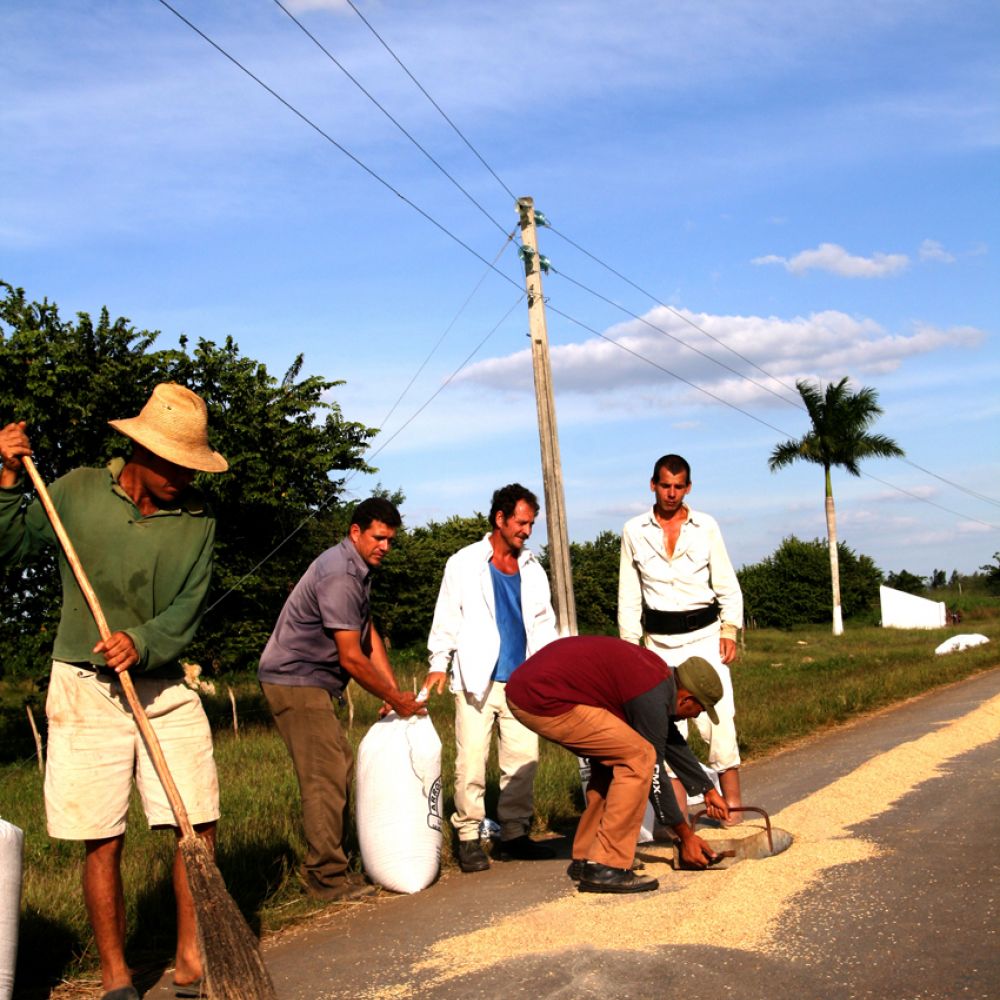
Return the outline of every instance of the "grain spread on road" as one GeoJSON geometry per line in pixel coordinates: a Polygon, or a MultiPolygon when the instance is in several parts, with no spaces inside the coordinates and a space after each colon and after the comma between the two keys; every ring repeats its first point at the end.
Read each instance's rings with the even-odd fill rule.
{"type": "MultiPolygon", "coordinates": [[[[965,716],[922,737],[881,754],[849,774],[772,817],[773,825],[793,835],[793,847],[776,857],[742,863],[711,873],[671,871],[668,847],[642,848],[647,873],[682,886],[674,891],[623,897],[569,893],[565,898],[518,913],[477,930],[441,940],[415,968],[421,985],[394,987],[378,996],[398,998],[414,997],[429,986],[485,969],[499,961],[594,946],[594,922],[600,921],[602,949],[645,951],[662,945],[709,945],[724,940],[729,948],[775,953],[787,950],[774,933],[792,898],[823,877],[836,878],[834,868],[879,856],[880,848],[851,832],[851,828],[881,814],[918,785],[941,774],[950,760],[1000,737],[1000,695],[965,716]],[[648,860],[659,852],[664,861],[648,860]]],[[[706,839],[741,836],[739,827],[726,831],[706,831],[706,839]]]]}

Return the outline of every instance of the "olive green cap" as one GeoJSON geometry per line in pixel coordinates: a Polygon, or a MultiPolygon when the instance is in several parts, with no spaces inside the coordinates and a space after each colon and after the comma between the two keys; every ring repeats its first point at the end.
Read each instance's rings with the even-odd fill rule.
{"type": "Polygon", "coordinates": [[[676,677],[678,686],[685,689],[702,705],[713,724],[718,724],[719,720],[715,706],[723,697],[723,685],[718,673],[712,665],[702,657],[692,656],[687,659],[676,668],[676,677]]]}

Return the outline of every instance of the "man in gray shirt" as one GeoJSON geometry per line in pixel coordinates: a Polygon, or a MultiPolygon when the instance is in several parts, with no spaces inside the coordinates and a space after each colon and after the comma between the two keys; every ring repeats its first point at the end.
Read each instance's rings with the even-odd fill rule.
{"type": "Polygon", "coordinates": [[[333,900],[357,898],[375,891],[360,875],[349,874],[343,835],[353,763],[353,750],[334,712],[333,699],[340,700],[351,678],[381,699],[402,718],[427,712],[413,693],[400,691],[381,639],[373,625],[370,612],[371,571],[386,555],[402,519],[394,505],[383,498],[372,498],[357,504],[347,538],[315,559],[288,598],[261,657],[258,677],[277,727],[291,755],[300,787],[307,851],[304,868],[306,888],[316,899],[333,900]]]}

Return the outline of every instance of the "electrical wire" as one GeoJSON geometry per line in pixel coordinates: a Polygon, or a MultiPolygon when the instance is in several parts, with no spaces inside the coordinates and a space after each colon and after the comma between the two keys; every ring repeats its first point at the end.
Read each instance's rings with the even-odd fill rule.
{"type": "MultiPolygon", "coordinates": [[[[325,510],[332,501],[342,494],[344,488],[358,472],[351,469],[342,481],[332,484],[328,496],[262,558],[209,606],[206,610],[206,615],[212,611],[239,588],[245,581],[251,577],[316,517],[325,510]]],[[[394,433],[380,443],[378,447],[369,453],[368,458],[374,458],[404,431],[457,376],[469,363],[516,308],[525,298],[523,291],[501,318],[484,336],[458,366],[427,399],[410,416],[394,433]]]]}
{"type": "MultiPolygon", "coordinates": [[[[796,407],[801,410],[805,409],[800,400],[793,400],[764,385],[650,321],[641,315],[637,314],[556,268],[550,267],[551,271],[587,293],[619,310],[625,314],[725,370],[775,397],[782,402],[796,407]]],[[[675,310],[670,310],[681,319],[685,318],[675,310]]],[[[691,323],[697,329],[701,329],[695,324],[691,323]]]]}
{"type": "MultiPolygon", "coordinates": [[[[261,79],[211,38],[165,0],[157,0],[161,4],[234,65],[258,84],[292,113],[355,163],[375,180],[403,201],[440,231],[499,275],[516,287],[517,283],[460,238],[382,177],[261,79]]],[[[637,352],[561,310],[556,309],[550,305],[552,311],[585,330],[691,387],[719,403],[780,434],[787,434],[767,421],[732,403],[637,352]]],[[[509,194],[514,197],[512,193],[478,153],[464,137],[460,131],[420,84],[350,0],[346,0],[351,7],[404,70],[407,74],[467,144],[509,194]]],[[[719,361],[691,346],[659,328],[653,327],[673,339],[740,377],[775,395],[773,391],[719,361]]],[[[618,308],[637,319],[642,319],[618,304],[562,273],[563,277],[611,305],[618,308]]],[[[728,349],[733,350],[699,327],[681,314],[677,313],[680,318],[728,349]]],[[[915,498],[932,504],[960,517],[967,517],[912,494],[906,494],[915,498]]],[[[770,378],[775,378],[759,366],[740,355],[737,355],[770,378]]],[[[970,519],[991,528],[995,527],[975,518],[970,519]]],[[[638,285],[620,275],[625,280],[641,291],[638,285]]],[[[294,536],[309,519],[308,517],[305,522],[293,531],[294,536]]],[[[577,247],[600,263],[600,259],[577,247]]],[[[905,493],[906,491],[887,483],[886,485],[905,493]]],[[[603,265],[617,274],[609,265],[603,265]]],[[[779,400],[785,398],[778,395],[779,400]]],[[[285,543],[281,542],[278,548],[285,543]]]]}
{"type": "Polygon", "coordinates": [[[288,10],[280,0],[272,0],[327,57],[393,124],[487,219],[503,233],[507,230],[473,196],[363,85],[319,40],[298,18],[288,10]]]}
{"type": "MultiPolygon", "coordinates": [[[[550,223],[545,227],[582,253],[693,328],[767,377],[791,392],[797,390],[712,334],[678,310],[663,302],[606,262],[554,228],[550,223]]],[[[806,410],[800,399],[791,399],[778,395],[768,388],[699,350],[686,342],[569,276],[564,272],[551,268],[554,272],[583,290],[719,365],[730,372],[804,411],[806,410]]],[[[978,500],[996,506],[1000,506],[1000,500],[975,491],[903,457],[899,460],[978,500]]],[[[885,484],[919,500],[924,499],[890,484],[885,484]]]]}
{"type": "MultiPolygon", "coordinates": [[[[489,261],[468,244],[386,180],[285,98],[255,74],[175,8],[166,0],[156,0],[241,71],[261,87],[305,124],[346,156],[372,178],[415,211],[445,235],[483,263],[491,266],[489,261]]],[[[497,274],[518,288],[517,283],[502,271],[494,268],[497,274]]]]}
{"type": "MultiPolygon", "coordinates": [[[[755,362],[710,333],[681,312],[668,304],[663,302],[606,262],[575,242],[550,224],[545,227],[592,260],[657,304],[666,309],[678,318],[718,345],[749,365],[769,379],[776,382],[792,393],[797,395],[797,390],[766,370],[755,362]]],[[[800,399],[793,399],[795,405],[805,410],[800,399]]]]}
{"type": "Polygon", "coordinates": [[[375,37],[442,117],[452,128],[458,136],[500,185],[512,200],[516,202],[517,198],[512,191],[494,170],[458,127],[416,78],[384,39],[364,16],[352,0],[347,0],[348,5],[368,28],[375,37]]]}
{"type": "Polygon", "coordinates": [[[979,493],[961,485],[936,473],[935,473],[904,457],[899,460],[922,472],[951,486],[956,489],[969,495],[983,502],[1000,507],[1000,500],[995,499],[984,494],[979,493]]]}
{"type": "MultiPolygon", "coordinates": [[[[392,405],[380,424],[380,428],[385,425],[447,336],[464,311],[475,296],[490,273],[490,267],[483,274],[479,281],[459,308],[457,312],[403,390],[392,405]]],[[[509,234],[505,242],[491,264],[491,268],[495,266],[513,238],[513,234],[509,234]]]]}

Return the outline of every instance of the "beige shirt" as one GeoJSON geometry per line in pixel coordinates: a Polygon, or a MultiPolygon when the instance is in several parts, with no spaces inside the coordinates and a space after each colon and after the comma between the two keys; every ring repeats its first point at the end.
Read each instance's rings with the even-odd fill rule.
{"type": "Polygon", "coordinates": [[[663,530],[651,508],[648,512],[631,519],[625,524],[622,535],[618,601],[618,621],[620,638],[638,644],[643,636],[641,617],[643,605],[658,610],[670,612],[692,611],[711,605],[716,598],[719,602],[723,638],[734,638],[742,624],[743,606],[741,590],[716,521],[707,514],[692,510],[685,505],[688,515],[681,528],[673,556],[668,558],[664,542],[663,530]]]}

